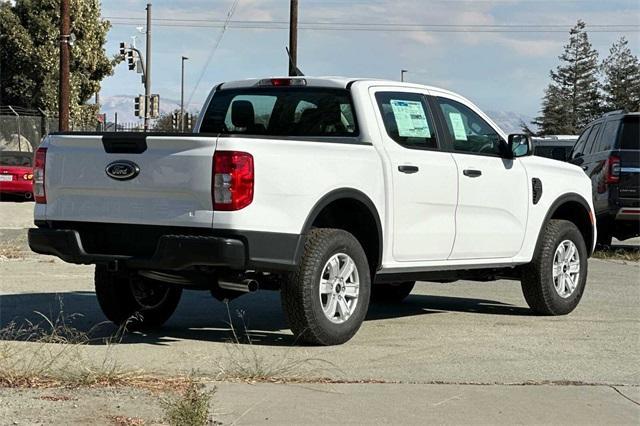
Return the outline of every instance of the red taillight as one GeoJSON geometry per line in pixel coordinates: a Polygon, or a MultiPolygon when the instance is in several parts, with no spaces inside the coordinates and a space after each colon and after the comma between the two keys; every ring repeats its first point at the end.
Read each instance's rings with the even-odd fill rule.
{"type": "Polygon", "coordinates": [[[45,174],[46,156],[47,148],[38,148],[35,154],[35,157],[33,173],[33,190],[34,196],[36,203],[46,204],[47,200],[46,198],[45,185],[45,174]]]}
{"type": "Polygon", "coordinates": [[[214,206],[214,210],[229,211],[239,210],[249,205],[253,201],[254,185],[254,171],[253,158],[251,154],[243,152],[231,151],[218,151],[214,154],[212,194],[214,206]]]}
{"type": "Polygon", "coordinates": [[[605,176],[605,182],[608,184],[619,183],[620,177],[620,158],[616,156],[610,156],[607,160],[605,166],[606,175],[605,176]]]}

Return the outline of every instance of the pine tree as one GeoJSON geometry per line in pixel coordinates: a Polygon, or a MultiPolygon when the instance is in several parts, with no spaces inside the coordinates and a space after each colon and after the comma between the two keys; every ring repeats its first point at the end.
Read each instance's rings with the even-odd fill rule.
{"type": "Polygon", "coordinates": [[[628,41],[625,37],[621,37],[609,50],[610,54],[602,63],[602,72],[604,75],[604,86],[603,86],[605,106],[606,110],[613,110],[624,109],[631,112],[640,110],[640,63],[637,57],[633,55],[628,45],[628,41]]]}
{"type": "Polygon", "coordinates": [[[577,134],[592,120],[602,113],[601,100],[599,92],[598,73],[598,53],[592,47],[585,30],[586,24],[581,20],[570,30],[569,43],[564,46],[564,51],[559,57],[561,64],[554,70],[550,71],[552,81],[546,89],[542,104],[541,116],[533,122],[540,128],[542,134],[577,134]]]}

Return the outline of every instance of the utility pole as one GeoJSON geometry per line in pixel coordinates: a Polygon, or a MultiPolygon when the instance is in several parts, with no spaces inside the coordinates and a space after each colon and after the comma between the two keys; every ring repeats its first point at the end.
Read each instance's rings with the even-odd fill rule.
{"type": "Polygon", "coordinates": [[[58,103],[59,109],[58,113],[59,123],[59,131],[69,131],[70,87],[69,77],[70,69],[70,52],[69,54],[70,28],[69,0],[61,0],[60,5],[60,47],[59,70],[59,98],[58,103]]]}
{"type": "Polygon", "coordinates": [[[401,72],[401,80],[399,81],[404,82],[404,74],[408,72],[408,70],[404,69],[402,69],[401,72]]]}
{"type": "Polygon", "coordinates": [[[298,0],[290,0],[290,17],[289,40],[289,49],[290,53],[289,66],[289,76],[293,76],[297,75],[296,71],[297,65],[297,40],[298,18],[298,0]]]}
{"type": "Polygon", "coordinates": [[[146,56],[145,79],[145,99],[144,106],[145,104],[144,121],[144,130],[149,131],[150,109],[151,83],[151,7],[152,7],[151,3],[147,3],[146,10],[146,56]]]}
{"type": "Polygon", "coordinates": [[[181,59],[181,89],[180,112],[180,128],[181,132],[184,132],[184,78],[185,60],[188,60],[188,57],[182,56],[181,59]]]}

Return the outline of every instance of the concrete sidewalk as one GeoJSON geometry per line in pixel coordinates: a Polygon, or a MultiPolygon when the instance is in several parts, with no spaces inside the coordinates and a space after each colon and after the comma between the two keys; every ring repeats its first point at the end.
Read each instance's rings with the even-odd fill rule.
{"type": "MultiPolygon", "coordinates": [[[[640,408],[637,402],[640,398],[640,388],[634,387],[533,385],[528,386],[480,385],[360,384],[261,384],[219,383],[210,406],[216,421],[226,424],[429,424],[638,424],[640,420],[640,408]]],[[[114,424],[114,419],[119,416],[143,419],[146,424],[163,424],[162,397],[138,390],[117,388],[72,390],[60,389],[36,390],[18,390],[0,389],[0,424],[114,424]]]]}

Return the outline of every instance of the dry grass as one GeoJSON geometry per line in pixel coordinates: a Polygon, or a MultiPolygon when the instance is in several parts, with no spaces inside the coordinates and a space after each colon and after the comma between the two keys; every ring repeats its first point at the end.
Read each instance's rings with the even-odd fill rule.
{"type": "Polygon", "coordinates": [[[25,258],[26,253],[22,246],[18,241],[14,240],[15,241],[8,241],[0,243],[0,260],[15,259],[21,259],[25,258]]]}
{"type": "Polygon", "coordinates": [[[308,382],[317,380],[325,375],[328,370],[340,371],[335,365],[323,359],[309,357],[291,348],[281,355],[270,355],[254,346],[246,326],[244,311],[236,311],[236,316],[242,321],[243,335],[239,335],[234,327],[228,303],[226,305],[232,337],[227,347],[227,355],[224,359],[216,361],[219,372],[215,380],[238,380],[248,382],[308,382]]]}
{"type": "Polygon", "coordinates": [[[117,416],[109,417],[113,423],[118,426],[142,426],[146,424],[145,420],[141,418],[135,417],[117,416]]]}
{"type": "Polygon", "coordinates": [[[627,248],[605,247],[598,247],[592,256],[595,258],[607,260],[619,260],[631,262],[640,262],[640,248],[627,248]]]}

